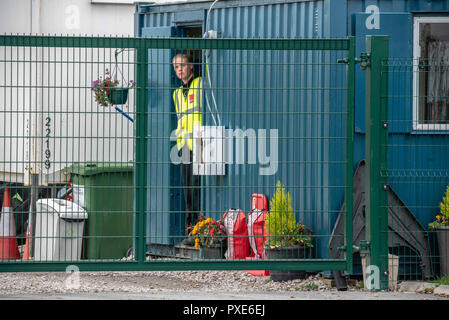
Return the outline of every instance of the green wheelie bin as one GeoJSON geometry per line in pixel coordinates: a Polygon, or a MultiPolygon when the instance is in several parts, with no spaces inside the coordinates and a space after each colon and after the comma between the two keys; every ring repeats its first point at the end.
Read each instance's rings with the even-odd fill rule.
{"type": "Polygon", "coordinates": [[[65,169],[71,176],[74,202],[85,208],[89,216],[85,228],[85,238],[83,250],[83,259],[120,259],[126,256],[128,249],[132,247],[133,233],[133,164],[127,163],[95,162],[97,163],[75,163],[65,169]]]}

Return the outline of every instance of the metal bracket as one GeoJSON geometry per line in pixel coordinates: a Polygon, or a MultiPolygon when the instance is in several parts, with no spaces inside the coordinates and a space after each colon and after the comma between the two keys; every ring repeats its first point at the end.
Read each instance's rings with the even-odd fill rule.
{"type": "Polygon", "coordinates": [[[360,56],[360,58],[356,58],[355,61],[356,64],[359,63],[362,70],[366,70],[367,68],[370,64],[370,55],[362,52],[360,56]]]}
{"type": "MultiPolygon", "coordinates": [[[[339,251],[346,252],[347,250],[347,246],[341,246],[336,249],[339,251]]],[[[352,244],[353,252],[353,253],[358,252],[360,251],[360,247],[353,245],[352,244]]]]}
{"type": "MultiPolygon", "coordinates": [[[[366,53],[361,53],[360,58],[355,58],[354,60],[355,64],[360,64],[361,69],[364,70],[370,65],[370,55],[366,53]]],[[[343,58],[345,59],[338,59],[337,62],[339,64],[347,64],[349,63],[349,59],[347,58],[343,58]]]]}
{"type": "Polygon", "coordinates": [[[370,242],[366,240],[361,240],[360,243],[360,248],[359,252],[361,257],[367,256],[369,254],[370,248],[370,242]]]}

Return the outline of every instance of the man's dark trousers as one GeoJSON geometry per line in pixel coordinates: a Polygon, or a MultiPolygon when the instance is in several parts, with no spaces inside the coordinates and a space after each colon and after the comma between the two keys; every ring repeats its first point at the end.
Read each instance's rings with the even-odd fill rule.
{"type": "Polygon", "coordinates": [[[197,175],[193,175],[193,166],[192,162],[193,158],[192,151],[188,148],[186,143],[182,150],[182,161],[181,166],[182,180],[184,189],[185,205],[186,217],[185,221],[186,223],[186,227],[193,227],[198,221],[200,209],[201,183],[201,176],[197,175]]]}

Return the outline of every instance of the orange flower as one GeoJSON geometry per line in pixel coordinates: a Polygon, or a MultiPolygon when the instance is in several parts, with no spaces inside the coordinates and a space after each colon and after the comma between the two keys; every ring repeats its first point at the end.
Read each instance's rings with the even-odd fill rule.
{"type": "Polygon", "coordinates": [[[194,247],[197,249],[201,248],[200,247],[200,240],[197,238],[196,238],[194,243],[194,247]]]}

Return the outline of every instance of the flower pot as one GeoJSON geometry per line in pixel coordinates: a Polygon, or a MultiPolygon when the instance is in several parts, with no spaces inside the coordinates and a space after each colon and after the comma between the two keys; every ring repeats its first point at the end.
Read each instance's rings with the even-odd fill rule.
{"type": "Polygon", "coordinates": [[[221,245],[217,245],[209,247],[200,248],[199,257],[202,259],[223,259],[226,250],[226,246],[223,244],[219,244],[221,245]]]}
{"type": "Polygon", "coordinates": [[[128,88],[113,88],[115,89],[111,89],[108,95],[108,98],[111,104],[114,105],[121,105],[126,103],[127,102],[128,94],[128,88]]]}
{"type": "MultiPolygon", "coordinates": [[[[310,247],[300,247],[296,246],[294,247],[280,247],[276,248],[264,247],[267,259],[307,259],[312,257],[312,251],[310,247]]],[[[302,270],[270,270],[270,276],[273,281],[286,281],[296,279],[306,279],[306,271],[302,270]]]]}
{"type": "Polygon", "coordinates": [[[447,226],[437,226],[439,227],[435,227],[435,228],[439,250],[440,264],[440,275],[441,277],[445,276],[449,276],[449,227],[447,226]]]}

